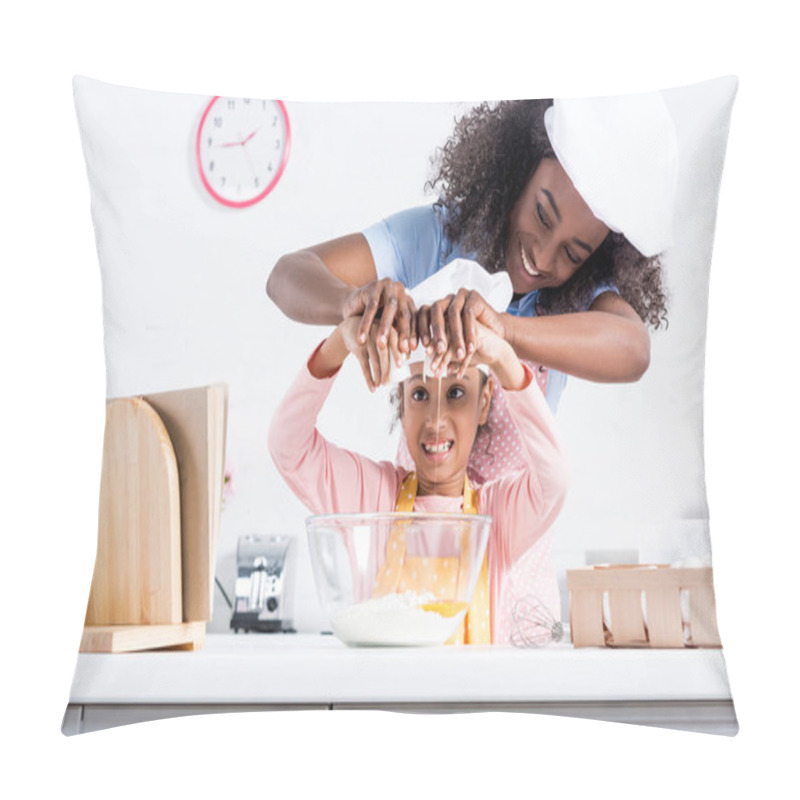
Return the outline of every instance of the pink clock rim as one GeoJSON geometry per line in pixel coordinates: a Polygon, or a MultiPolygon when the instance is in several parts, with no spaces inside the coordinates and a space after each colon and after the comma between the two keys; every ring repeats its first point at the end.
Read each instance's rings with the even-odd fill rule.
{"type": "Polygon", "coordinates": [[[242,201],[233,201],[219,195],[206,178],[202,165],[201,152],[201,137],[204,124],[211,109],[222,96],[214,96],[209,102],[205,109],[197,129],[195,149],[196,165],[202,182],[205,188],[216,201],[227,207],[234,208],[243,208],[251,206],[263,200],[274,188],[280,179],[285,169],[288,160],[291,142],[291,134],[289,118],[284,103],[280,100],[272,100],[278,107],[283,118],[286,136],[281,162],[273,178],[266,188],[258,195],[248,200],[242,201]]]}

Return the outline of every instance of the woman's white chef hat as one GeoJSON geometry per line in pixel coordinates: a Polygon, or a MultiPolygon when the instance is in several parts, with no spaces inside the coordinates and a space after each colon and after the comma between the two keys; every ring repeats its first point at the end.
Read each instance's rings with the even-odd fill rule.
{"type": "Polygon", "coordinates": [[[547,133],[556,156],[579,193],[596,216],[615,232],[620,232],[645,256],[654,256],[673,244],[673,220],[678,178],[678,140],[674,122],[661,93],[653,92],[626,96],[555,100],[545,113],[544,120],[547,133]]]}
{"type": "MultiPolygon", "coordinates": [[[[499,313],[505,312],[514,295],[510,278],[505,270],[490,275],[478,262],[467,259],[455,259],[408,291],[418,308],[424,305],[430,305],[451,294],[456,294],[460,288],[478,291],[486,302],[499,313]]],[[[390,385],[396,385],[410,376],[410,364],[417,362],[424,362],[424,376],[429,377],[434,376],[429,367],[430,361],[421,342],[416,349],[408,355],[405,362],[398,368],[392,359],[389,380],[390,385]]],[[[479,366],[484,371],[489,371],[483,366],[479,366]]]]}

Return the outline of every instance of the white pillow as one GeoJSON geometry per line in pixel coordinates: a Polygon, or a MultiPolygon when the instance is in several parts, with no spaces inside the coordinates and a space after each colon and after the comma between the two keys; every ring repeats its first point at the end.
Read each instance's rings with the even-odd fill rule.
{"type": "MultiPolygon", "coordinates": [[[[233,206],[229,196],[209,191],[197,162],[198,132],[204,121],[213,125],[213,97],[141,91],[79,77],[74,80],[75,100],[91,192],[93,218],[102,277],[108,398],[223,382],[230,388],[227,452],[236,477],[235,495],[225,504],[217,552],[217,577],[230,596],[234,588],[237,538],[244,533],[291,533],[298,537],[293,620],[299,631],[317,631],[328,626],[313,585],[303,527],[306,510],[282,483],[265,450],[269,420],[287,385],[327,330],[290,322],[266,297],[263,285],[281,254],[365,228],[402,208],[434,202],[424,183],[430,176],[430,158],[452,132],[453,118],[470,109],[462,103],[264,103],[277,119],[275,146],[282,153],[249,205],[233,206]]],[[[574,484],[555,529],[554,560],[561,577],[563,618],[569,615],[563,573],[593,558],[635,557],[644,562],[711,561],[703,462],[703,376],[708,282],[719,187],[736,80],[723,79],[664,91],[661,96],[675,124],[678,153],[673,245],[662,258],[669,299],[669,328],[653,333],[651,366],[642,380],[633,384],[594,384],[570,378],[556,418],[573,466],[574,484]]],[[[376,459],[394,457],[397,441],[387,435],[389,413],[385,395],[367,397],[357,370],[348,363],[325,408],[319,425],[329,438],[376,459]]],[[[209,633],[229,633],[230,610],[218,591],[209,633]]],[[[723,659],[719,653],[718,696],[729,697],[723,659]]]]}

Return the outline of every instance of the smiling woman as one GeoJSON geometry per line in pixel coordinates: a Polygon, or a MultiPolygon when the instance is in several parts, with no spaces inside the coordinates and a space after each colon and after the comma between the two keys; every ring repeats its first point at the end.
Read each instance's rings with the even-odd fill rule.
{"type": "Polygon", "coordinates": [[[602,244],[609,232],[608,227],[593,215],[589,207],[579,195],[560,163],[553,158],[543,158],[511,211],[505,265],[516,294],[521,295],[537,290],[560,287],[569,281],[584,263],[602,244]]]}
{"type": "MultiPolygon", "coordinates": [[[[666,301],[662,287],[660,253],[670,243],[677,156],[673,123],[658,93],[627,98],[605,98],[598,101],[523,101],[479,106],[457,124],[455,132],[442,150],[438,172],[430,186],[440,192],[439,209],[443,237],[493,271],[507,269],[518,294],[530,296],[519,306],[519,316],[527,317],[587,311],[607,288],[616,293],[641,321],[656,328],[666,321],[666,301]],[[523,269],[522,252],[551,241],[555,249],[564,244],[558,273],[542,263],[528,265],[546,274],[547,280],[513,279],[523,269]],[[574,135],[575,128],[591,130],[592,137],[574,135]],[[650,142],[643,147],[640,138],[646,134],[650,142]]],[[[596,374],[586,374],[582,358],[575,363],[566,355],[565,372],[597,380],[629,380],[638,377],[635,367],[625,375],[603,364],[595,366],[596,374]]],[[[551,367],[552,356],[546,342],[541,342],[531,358],[551,367]]],[[[606,297],[594,309],[624,314],[623,304],[605,307],[606,297]]]]}
{"type": "MultiPolygon", "coordinates": [[[[360,341],[365,343],[371,326],[376,328],[375,362],[384,359],[390,329],[397,331],[395,356],[414,349],[419,339],[430,351],[433,370],[445,373],[450,360],[460,362],[462,376],[475,350],[476,324],[483,323],[511,345],[517,356],[530,362],[551,408],[556,410],[568,374],[598,382],[638,381],[650,365],[649,325],[656,328],[667,320],[659,253],[670,241],[676,167],[674,124],[659,93],[593,102],[540,100],[482,104],[463,116],[439,153],[436,174],[428,185],[439,194],[437,202],[397,213],[364,230],[281,257],[268,279],[267,293],[288,316],[299,321],[333,325],[350,316],[361,316],[360,341]],[[491,272],[507,271],[515,294],[505,312],[497,313],[479,293],[463,290],[417,309],[406,291],[460,257],[475,260],[491,272]]],[[[496,393],[493,420],[506,411],[502,397],[496,393]]],[[[473,465],[473,474],[486,480],[489,476],[473,465]]],[[[513,455],[505,467],[516,468],[513,455]]]]}

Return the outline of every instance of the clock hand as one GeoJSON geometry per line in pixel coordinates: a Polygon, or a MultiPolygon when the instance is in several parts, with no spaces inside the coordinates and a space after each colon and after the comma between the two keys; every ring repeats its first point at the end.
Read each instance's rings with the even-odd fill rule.
{"type": "Polygon", "coordinates": [[[250,134],[245,138],[239,141],[229,142],[218,145],[222,147],[227,147],[244,146],[249,140],[253,138],[258,131],[258,128],[250,134]]]}
{"type": "Polygon", "coordinates": [[[253,138],[258,131],[258,129],[256,129],[244,139],[240,144],[245,145],[249,140],[253,138]]]}
{"type": "MultiPolygon", "coordinates": [[[[243,151],[246,158],[249,166],[253,174],[257,176],[257,173],[254,165],[250,157],[247,149],[245,148],[243,151]]],[[[241,144],[245,145],[244,144],[247,140],[241,144]]],[[[252,137],[248,137],[248,139],[252,137]]]]}

